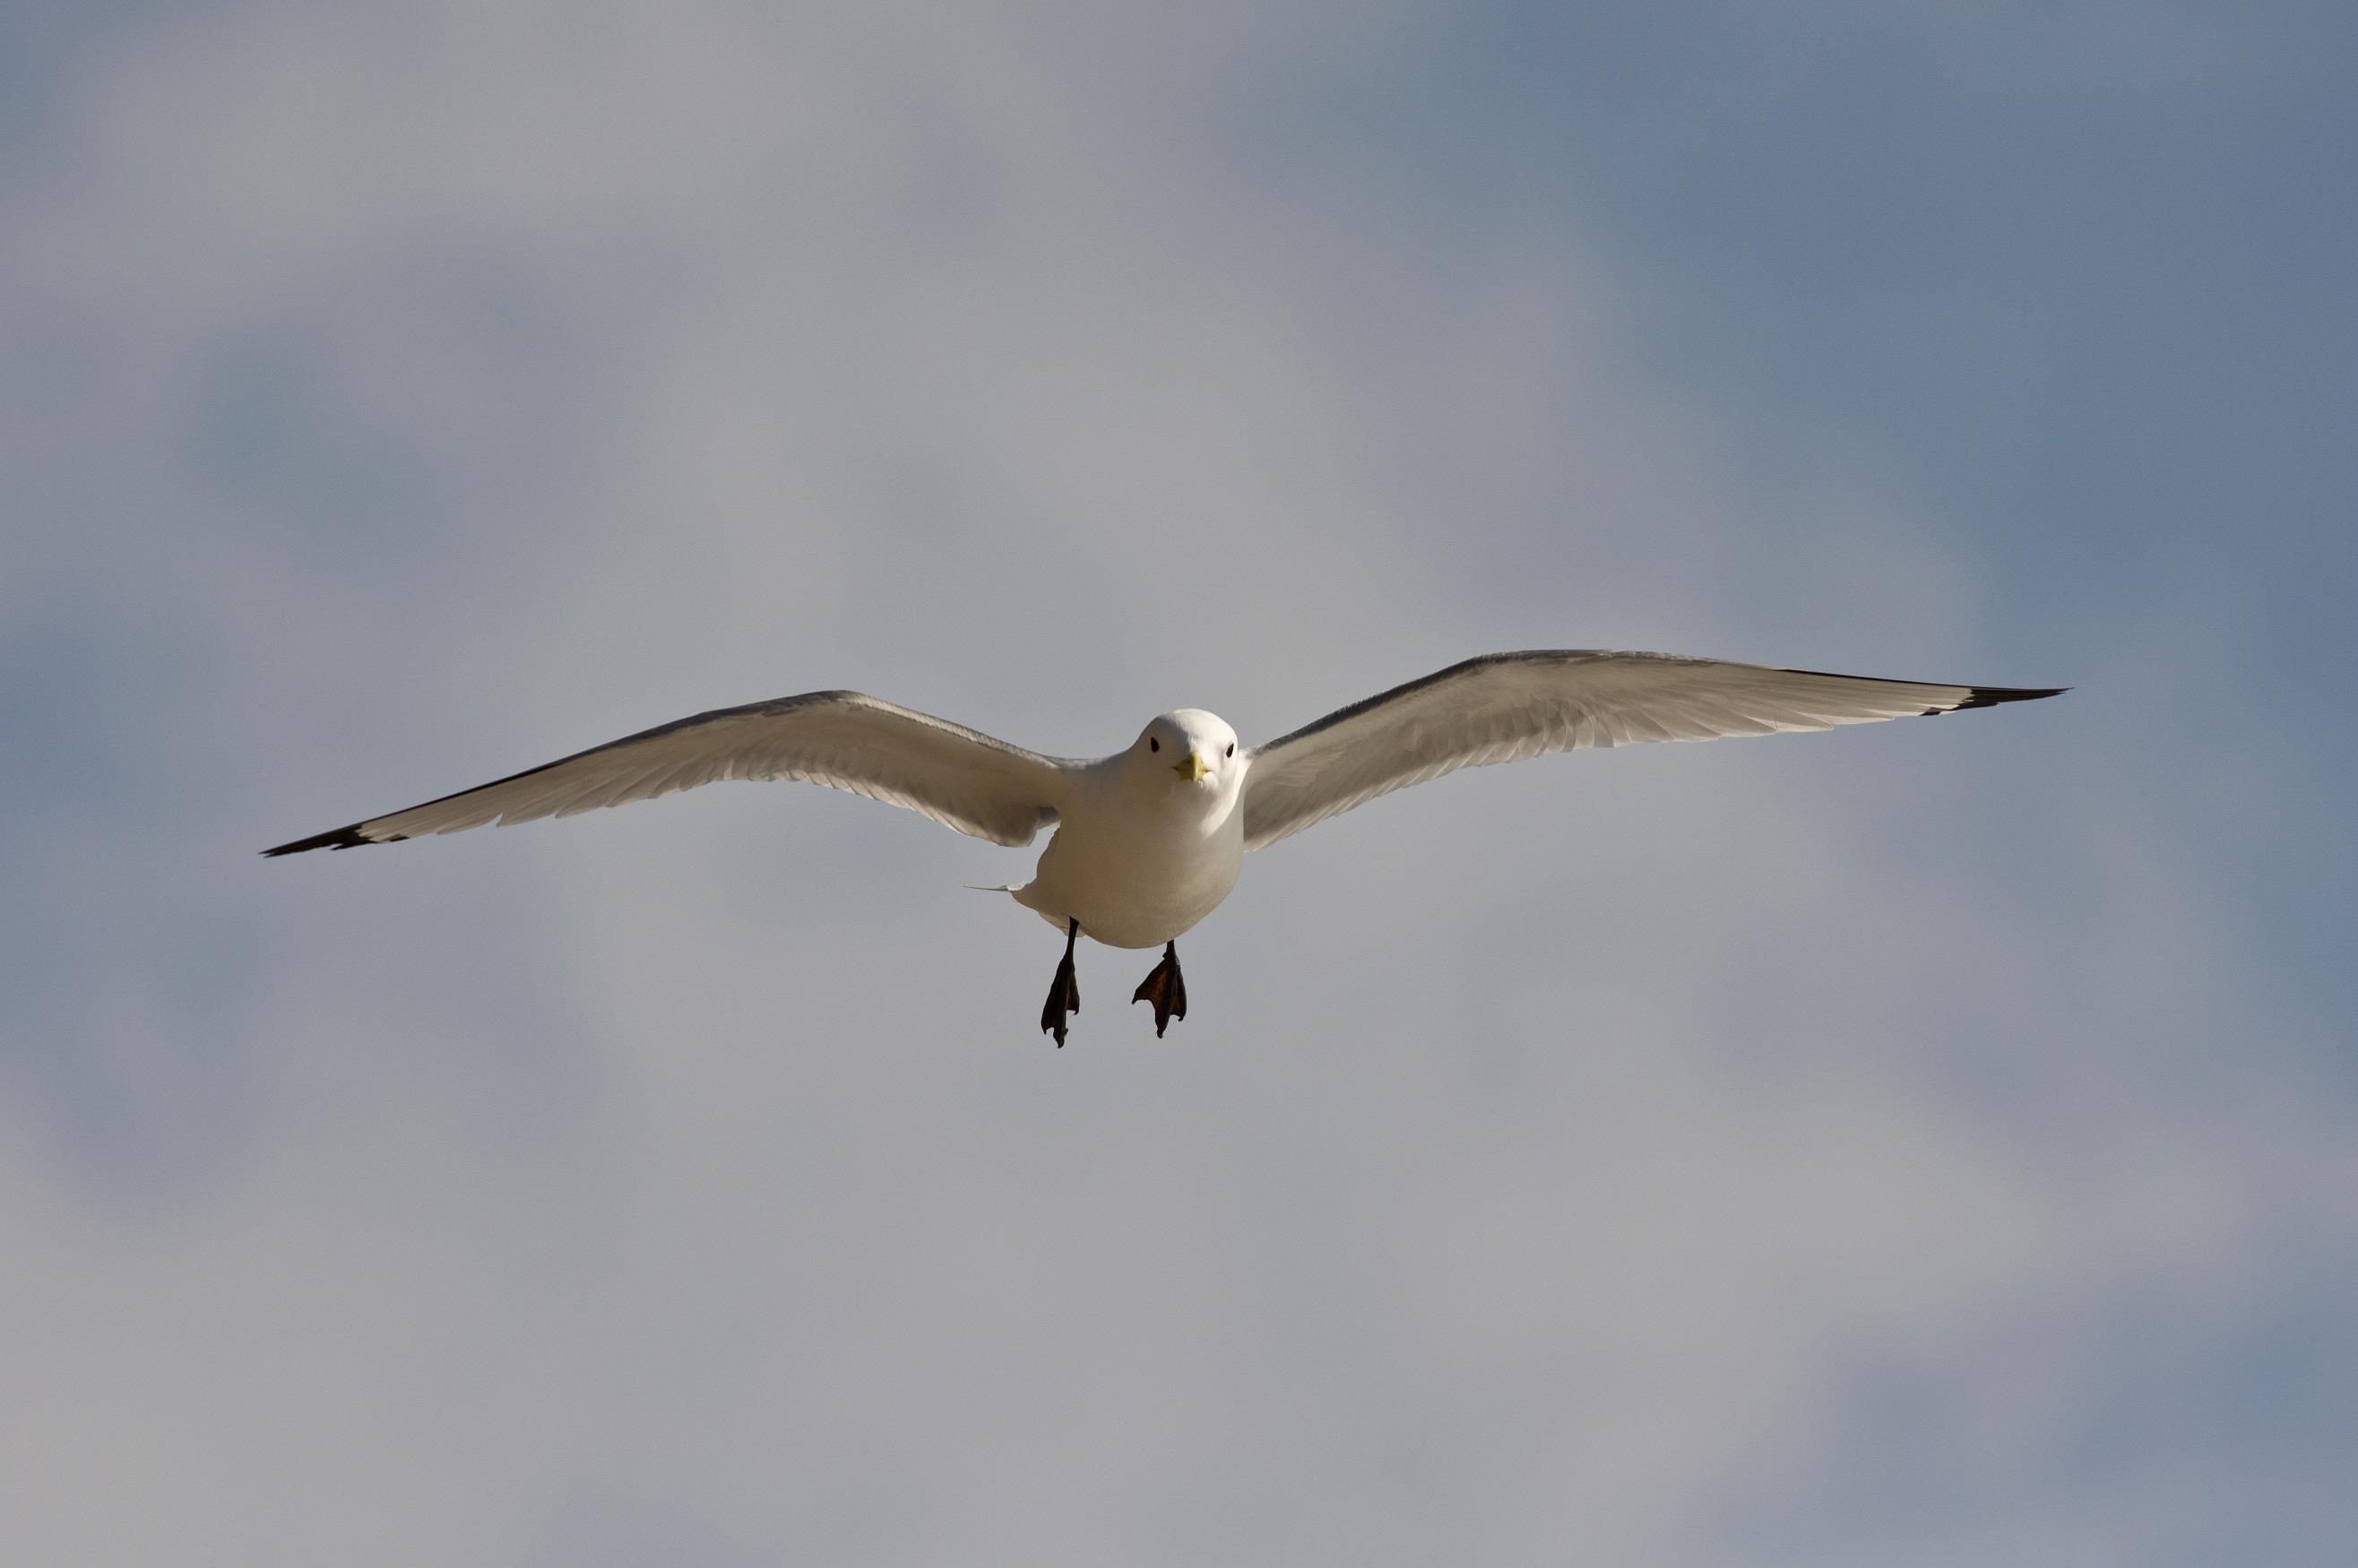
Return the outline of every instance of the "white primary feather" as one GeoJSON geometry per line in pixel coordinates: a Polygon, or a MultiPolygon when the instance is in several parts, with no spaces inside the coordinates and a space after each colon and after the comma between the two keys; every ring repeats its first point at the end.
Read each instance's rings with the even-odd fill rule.
{"type": "Polygon", "coordinates": [[[957,725],[854,692],[829,690],[701,714],[647,730],[487,784],[265,851],[275,856],[319,848],[340,849],[579,812],[645,799],[726,779],[809,781],[916,810],[964,833],[1011,847],[1029,843],[1040,828],[1055,823],[1076,761],[1042,756],[957,725]]]}
{"type": "Polygon", "coordinates": [[[1245,849],[1258,849],[1389,792],[1466,767],[1509,762],[1579,748],[1655,741],[1694,741],[1829,728],[2056,695],[2055,690],[1955,686],[1848,676],[1660,654],[1581,650],[1504,653],[1474,658],[1339,710],[1251,752],[1244,786],[1245,849]]]}

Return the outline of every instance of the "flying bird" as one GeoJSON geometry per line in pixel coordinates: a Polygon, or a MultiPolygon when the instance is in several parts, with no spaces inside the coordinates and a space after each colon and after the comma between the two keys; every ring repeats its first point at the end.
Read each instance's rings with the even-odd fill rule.
{"type": "Polygon", "coordinates": [[[1464,768],[1636,741],[1697,741],[1823,729],[2052,697],[2063,690],[1914,683],[1633,651],[1523,651],[1477,656],[1340,709],[1273,741],[1249,748],[1214,713],[1185,708],[1154,717],[1125,749],[1095,760],[1047,757],[944,720],[849,690],[816,692],[695,715],[463,792],[266,849],[265,856],[352,848],[618,806],[726,779],[806,780],[916,810],[963,833],[1014,848],[1054,827],[1031,881],[997,888],[1059,929],[1066,939],[1040,1022],[1061,1048],[1079,1003],[1074,949],[1080,935],[1117,948],[1164,950],[1131,999],[1152,1003],[1157,1037],[1188,1009],[1175,942],[1217,907],[1235,886],[1244,856],[1382,795],[1464,768]]]}

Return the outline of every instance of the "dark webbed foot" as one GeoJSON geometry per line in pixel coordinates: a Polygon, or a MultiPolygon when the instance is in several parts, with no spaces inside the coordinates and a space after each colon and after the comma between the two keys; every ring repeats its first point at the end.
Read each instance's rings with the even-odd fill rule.
{"type": "Polygon", "coordinates": [[[1172,1019],[1184,1019],[1186,1014],[1186,994],[1174,941],[1167,944],[1163,959],[1140,985],[1133,996],[1133,1003],[1149,1000],[1153,1004],[1157,1036],[1161,1038],[1172,1019]]]}
{"type": "Polygon", "coordinates": [[[1056,1046],[1061,1049],[1068,1033],[1067,1017],[1079,1011],[1080,1005],[1074,958],[1074,949],[1078,929],[1077,918],[1068,921],[1067,945],[1055,974],[1042,1016],[1041,1027],[1044,1033],[1053,1033],[1056,1046]]]}

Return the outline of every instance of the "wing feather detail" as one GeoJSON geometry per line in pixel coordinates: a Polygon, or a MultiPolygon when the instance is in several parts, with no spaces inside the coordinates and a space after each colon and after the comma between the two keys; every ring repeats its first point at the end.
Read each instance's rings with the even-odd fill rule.
{"type": "Polygon", "coordinates": [[[1259,849],[1384,794],[1456,771],[1578,749],[1650,741],[1698,741],[1816,730],[2051,697],[2067,688],[2012,688],[1886,680],[1660,654],[1591,650],[1545,650],[1496,654],[1471,659],[1338,710],[1250,752],[1244,787],[1246,848],[1259,849]]]}
{"type": "Polygon", "coordinates": [[[644,731],[467,791],[264,850],[269,856],[356,846],[588,812],[730,779],[804,781],[833,787],[917,811],[964,833],[1011,847],[1027,844],[1041,827],[1055,823],[1066,777],[1080,762],[1043,756],[958,725],[854,692],[828,690],[708,712],[644,731]]]}

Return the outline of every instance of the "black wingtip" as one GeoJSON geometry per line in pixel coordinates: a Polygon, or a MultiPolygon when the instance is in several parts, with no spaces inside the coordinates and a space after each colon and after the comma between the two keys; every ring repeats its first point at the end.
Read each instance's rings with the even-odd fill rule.
{"type": "Polygon", "coordinates": [[[265,858],[273,858],[321,849],[341,849],[374,844],[402,841],[404,836],[395,835],[381,838],[373,838],[362,835],[359,824],[351,826],[268,849],[261,852],[265,858]]]}
{"type": "Polygon", "coordinates": [[[2006,703],[2039,699],[2061,695],[2071,688],[2013,688],[1977,687],[1970,688],[1968,698],[1951,708],[1928,710],[1928,714],[1990,707],[2006,703]]]}

